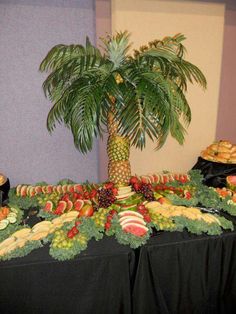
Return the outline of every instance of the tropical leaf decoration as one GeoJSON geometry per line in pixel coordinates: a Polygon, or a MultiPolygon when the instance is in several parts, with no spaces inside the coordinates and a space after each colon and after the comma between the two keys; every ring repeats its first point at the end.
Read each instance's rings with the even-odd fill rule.
{"type": "MultiPolygon", "coordinates": [[[[142,149],[146,146],[147,137],[157,143],[157,149],[163,146],[169,134],[182,145],[184,141],[185,131],[191,120],[191,111],[185,95],[188,83],[196,83],[206,88],[206,78],[198,67],[184,59],[185,49],[182,43],[186,38],[180,33],[172,37],[166,37],[162,40],[155,40],[129,54],[130,46],[130,35],[126,30],[124,32],[118,32],[113,36],[108,36],[102,40],[105,49],[104,53],[91,44],[87,37],[85,45],[57,45],[50,50],[40,65],[40,70],[50,72],[43,85],[45,95],[53,104],[47,119],[47,128],[52,133],[57,123],[63,123],[71,130],[76,148],[82,153],[86,153],[92,149],[94,139],[101,137],[107,128],[109,133],[108,145],[109,157],[109,178],[117,183],[126,183],[130,173],[129,155],[120,157],[119,152],[112,152],[114,139],[115,136],[123,137],[132,146],[142,149]],[[119,168],[120,178],[110,173],[116,173],[119,168]],[[111,160],[112,153],[116,154],[117,159],[111,160]]],[[[120,148],[115,146],[116,151],[120,148]]]]}

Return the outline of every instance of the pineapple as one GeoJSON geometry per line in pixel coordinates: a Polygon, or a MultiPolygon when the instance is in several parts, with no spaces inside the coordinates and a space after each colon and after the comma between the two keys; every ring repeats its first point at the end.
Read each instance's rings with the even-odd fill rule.
{"type": "Polygon", "coordinates": [[[125,185],[129,184],[129,180],[131,175],[131,168],[129,160],[130,150],[130,142],[127,138],[123,137],[118,134],[118,126],[115,120],[114,115],[115,111],[113,106],[113,110],[109,112],[108,119],[108,133],[109,133],[107,149],[108,157],[109,157],[108,170],[109,180],[113,182],[118,185],[125,185]]]}
{"type": "Polygon", "coordinates": [[[117,135],[109,138],[108,143],[108,147],[107,149],[109,160],[114,161],[125,161],[129,159],[130,149],[130,145],[129,140],[123,137],[117,135]]]}
{"type": "Polygon", "coordinates": [[[129,183],[130,178],[131,174],[131,168],[129,160],[123,161],[110,161],[109,159],[108,170],[109,176],[109,180],[115,183],[115,184],[119,186],[128,185],[129,183]]]}

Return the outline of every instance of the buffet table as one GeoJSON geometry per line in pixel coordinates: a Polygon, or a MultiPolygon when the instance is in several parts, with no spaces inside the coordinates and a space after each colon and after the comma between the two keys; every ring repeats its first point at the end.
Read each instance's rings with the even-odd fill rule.
{"type": "Polygon", "coordinates": [[[49,257],[47,247],[35,251],[23,258],[0,263],[0,313],[22,313],[26,314],[53,313],[97,313],[128,313],[142,314],[155,313],[167,314],[182,313],[215,313],[227,314],[235,313],[236,299],[236,231],[216,236],[197,236],[184,232],[161,232],[152,237],[147,244],[136,250],[120,245],[112,238],[104,238],[101,242],[91,241],[87,249],[74,260],[67,262],[58,262],[49,257]]]}

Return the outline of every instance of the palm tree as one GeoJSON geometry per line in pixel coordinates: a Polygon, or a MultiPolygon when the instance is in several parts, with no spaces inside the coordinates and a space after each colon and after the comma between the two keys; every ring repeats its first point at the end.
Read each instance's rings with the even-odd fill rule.
{"type": "Polygon", "coordinates": [[[87,37],[85,46],[79,45],[57,45],[50,50],[40,65],[40,70],[50,72],[43,84],[44,93],[53,104],[47,118],[47,127],[50,132],[55,128],[57,122],[62,123],[71,130],[76,148],[82,153],[86,153],[92,149],[94,139],[100,137],[108,130],[108,142],[107,149],[109,160],[108,170],[109,180],[119,185],[128,184],[131,173],[129,158],[130,149],[131,145],[141,149],[145,147],[147,137],[156,142],[158,149],[164,144],[169,133],[182,145],[184,141],[185,129],[183,125],[188,126],[191,120],[191,111],[185,96],[188,82],[195,82],[206,88],[206,80],[199,68],[184,59],[185,49],[182,42],[185,38],[181,33],[171,37],[166,37],[162,40],[155,40],[137,50],[132,54],[127,54],[130,47],[129,40],[130,34],[125,30],[103,39],[105,52],[103,53],[91,44],[87,37]]]}

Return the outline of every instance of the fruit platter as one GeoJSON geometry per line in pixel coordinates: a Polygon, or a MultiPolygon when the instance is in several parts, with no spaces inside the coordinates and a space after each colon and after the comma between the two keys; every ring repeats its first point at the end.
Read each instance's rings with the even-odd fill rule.
{"type": "Polygon", "coordinates": [[[0,260],[6,260],[27,255],[33,250],[49,244],[49,255],[58,260],[66,260],[71,259],[87,248],[88,243],[91,239],[100,240],[105,236],[113,236],[121,244],[136,248],[146,243],[150,237],[164,231],[170,232],[186,230],[191,233],[198,234],[218,235],[225,231],[234,230],[234,225],[228,217],[236,216],[236,200],[234,180],[229,178],[229,186],[221,189],[217,188],[210,188],[202,184],[202,176],[199,171],[193,170],[186,174],[175,174],[167,172],[160,174],[156,174],[141,176],[131,176],[129,185],[124,186],[116,185],[112,182],[107,182],[100,184],[94,184],[87,182],[83,184],[78,184],[68,179],[62,180],[55,185],[50,185],[43,182],[33,185],[26,184],[18,185],[10,190],[8,204],[2,207],[0,213],[0,260]],[[38,221],[32,226],[27,225],[22,218],[25,210],[31,208],[36,208],[38,221]]]}

